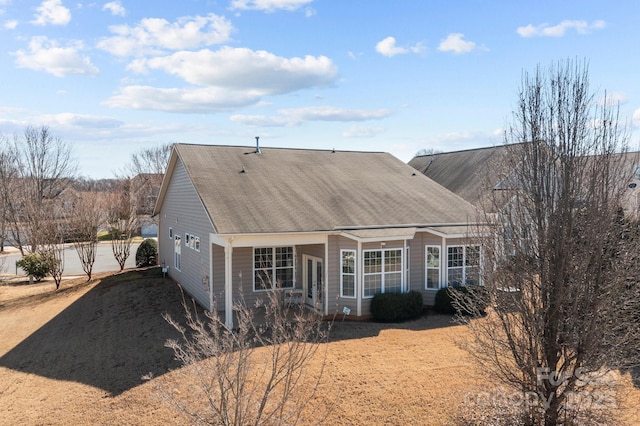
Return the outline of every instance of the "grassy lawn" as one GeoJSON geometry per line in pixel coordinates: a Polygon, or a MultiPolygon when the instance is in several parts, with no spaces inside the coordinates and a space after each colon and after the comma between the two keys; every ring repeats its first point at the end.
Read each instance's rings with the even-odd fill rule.
{"type": "MultiPolygon", "coordinates": [[[[176,334],[160,315],[166,312],[177,318],[181,315],[181,293],[173,281],[163,278],[157,269],[129,271],[122,274],[100,275],[92,282],[64,281],[60,291],[54,292],[50,281],[26,286],[23,282],[0,284],[0,403],[0,424],[184,424],[184,420],[158,400],[153,390],[154,381],[162,379],[180,391],[184,386],[171,350],[164,347],[164,342],[176,334]],[[146,383],[140,377],[150,372],[157,378],[146,383]]],[[[326,365],[324,379],[314,404],[333,404],[326,424],[364,424],[433,425],[452,424],[452,417],[467,396],[493,389],[480,375],[465,352],[453,342],[465,337],[465,329],[453,323],[449,316],[432,315],[399,325],[386,325],[369,322],[336,322],[330,343],[326,344],[326,365]]],[[[640,401],[640,392],[626,375],[621,377],[618,397],[624,408],[617,413],[625,424],[638,424],[640,417],[634,408],[640,401]]]]}

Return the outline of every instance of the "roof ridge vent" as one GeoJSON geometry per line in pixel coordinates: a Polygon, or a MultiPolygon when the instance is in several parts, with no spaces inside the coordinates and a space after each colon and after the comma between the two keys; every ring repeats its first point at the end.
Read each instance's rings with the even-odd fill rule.
{"type": "Polygon", "coordinates": [[[259,138],[261,137],[257,136],[255,137],[256,141],[256,148],[255,152],[256,154],[260,154],[261,152],[259,144],[259,138]]]}

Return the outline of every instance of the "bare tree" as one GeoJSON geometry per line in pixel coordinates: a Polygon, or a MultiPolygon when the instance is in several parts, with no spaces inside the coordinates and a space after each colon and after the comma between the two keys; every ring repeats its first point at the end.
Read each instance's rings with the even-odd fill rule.
{"type": "MultiPolygon", "coordinates": [[[[247,307],[242,301],[233,307],[239,324],[235,330],[228,329],[215,309],[205,313],[206,319],[201,318],[185,304],[187,328],[169,316],[164,318],[180,332],[181,340],[169,340],[166,345],[173,349],[176,357],[184,366],[180,371],[182,382],[194,386],[195,390],[186,398],[175,392],[174,386],[159,385],[160,395],[176,409],[189,417],[194,423],[224,425],[247,425],[282,424],[293,425],[299,422],[316,392],[322,376],[326,354],[320,359],[315,369],[310,368],[310,363],[318,353],[322,343],[327,341],[331,323],[323,322],[317,314],[305,310],[302,306],[294,308],[284,304],[278,291],[265,292],[267,298],[264,308],[247,307]],[[264,309],[264,321],[255,318],[256,309],[264,309]]],[[[310,416],[317,418],[320,425],[324,410],[318,409],[310,416]]]]}
{"type": "Polygon", "coordinates": [[[113,254],[122,271],[130,254],[132,239],[138,225],[136,206],[132,202],[130,195],[130,180],[122,179],[118,187],[110,193],[108,216],[108,220],[111,237],[111,245],[113,254]]]}
{"type": "Polygon", "coordinates": [[[16,213],[16,203],[14,197],[17,178],[17,171],[16,162],[13,149],[9,140],[5,135],[0,135],[0,231],[0,252],[4,251],[5,242],[9,239],[10,233],[19,234],[19,229],[14,228],[16,213]]]}
{"type": "MultiPolygon", "coordinates": [[[[43,236],[42,243],[39,247],[38,252],[46,262],[49,273],[54,281],[57,290],[60,286],[65,265],[64,244],[64,233],[68,226],[65,219],[59,219],[57,220],[51,220],[47,222],[45,227],[42,231],[43,236]]],[[[61,214],[56,216],[62,217],[61,214]]]]}
{"type": "Polygon", "coordinates": [[[432,148],[422,148],[416,152],[415,156],[422,156],[433,155],[441,153],[442,151],[432,148]]]}
{"type": "Polygon", "coordinates": [[[143,149],[133,154],[130,161],[124,168],[120,175],[121,178],[130,180],[129,186],[131,199],[136,208],[138,215],[149,215],[152,213],[167,165],[173,144],[169,143],[143,149]]]}
{"type": "Polygon", "coordinates": [[[95,260],[98,241],[98,229],[105,221],[105,213],[106,209],[101,194],[95,191],[83,192],[73,207],[73,213],[70,219],[70,232],[72,237],[73,245],[79,257],[82,267],[88,278],[89,281],[92,276],[92,270],[95,260]]]}
{"type": "Polygon", "coordinates": [[[35,253],[42,242],[40,231],[47,221],[53,219],[53,213],[56,209],[57,197],[70,183],[73,176],[76,172],[77,163],[73,156],[70,145],[55,137],[46,126],[35,127],[27,125],[22,136],[15,135],[13,145],[4,153],[6,161],[12,162],[2,173],[7,174],[3,179],[4,192],[7,198],[7,211],[13,240],[23,254],[25,247],[35,253]]]}
{"type": "Polygon", "coordinates": [[[640,244],[636,225],[625,220],[620,209],[626,204],[625,189],[632,175],[637,159],[626,151],[628,135],[620,124],[618,109],[605,102],[598,102],[590,91],[587,65],[569,61],[524,75],[512,124],[506,131],[507,153],[499,165],[505,178],[484,209],[483,222],[489,224],[482,232],[484,289],[475,292],[475,297],[457,301],[478,312],[485,302],[493,306],[486,318],[468,322],[472,335],[466,346],[485,371],[522,393],[528,424],[580,424],[588,419],[585,412],[609,383],[606,373],[638,362],[639,333],[637,321],[640,304],[640,287],[637,263],[640,244]],[[482,304],[468,303],[482,298],[482,304]]]}

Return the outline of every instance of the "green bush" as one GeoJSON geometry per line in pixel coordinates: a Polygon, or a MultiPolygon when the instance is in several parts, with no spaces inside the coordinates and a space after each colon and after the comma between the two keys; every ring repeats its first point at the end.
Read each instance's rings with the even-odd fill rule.
{"type": "Polygon", "coordinates": [[[381,322],[400,322],[418,317],[422,314],[423,308],[423,304],[422,293],[417,291],[411,291],[407,293],[379,293],[374,295],[371,303],[370,310],[374,320],[381,322]]]}
{"type": "Polygon", "coordinates": [[[486,294],[484,287],[480,286],[462,286],[458,287],[448,287],[442,288],[436,293],[434,307],[437,312],[444,314],[459,314],[467,316],[473,316],[479,314],[484,315],[487,307],[486,294]]]}
{"type": "Polygon", "coordinates": [[[136,252],[136,266],[141,267],[152,266],[157,265],[157,258],[158,252],[157,243],[155,239],[145,239],[138,248],[136,252]]]}
{"type": "Polygon", "coordinates": [[[26,272],[29,275],[33,277],[36,281],[40,281],[50,273],[50,264],[46,258],[36,253],[28,254],[16,262],[16,265],[26,272]]]}

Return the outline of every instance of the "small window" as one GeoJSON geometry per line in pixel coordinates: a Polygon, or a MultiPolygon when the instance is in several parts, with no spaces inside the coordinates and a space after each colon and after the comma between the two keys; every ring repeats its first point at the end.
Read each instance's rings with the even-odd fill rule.
{"type": "Polygon", "coordinates": [[[172,240],[173,238],[173,229],[171,228],[169,228],[169,236],[172,240]]]}
{"type": "Polygon", "coordinates": [[[426,267],[426,278],[425,289],[437,289],[440,287],[441,275],[441,267],[440,250],[440,246],[426,246],[426,259],[425,263],[426,267]]]}
{"type": "Polygon", "coordinates": [[[200,237],[195,237],[195,250],[199,252],[200,250],[200,237]]]}
{"type": "Polygon", "coordinates": [[[356,267],[355,263],[356,257],[356,250],[341,250],[341,297],[355,298],[356,282],[355,278],[356,274],[356,267]]]}
{"type": "Polygon", "coordinates": [[[195,237],[192,233],[189,238],[189,247],[192,249],[194,249],[195,243],[195,237]]]}
{"type": "Polygon", "coordinates": [[[185,247],[189,247],[190,235],[189,233],[185,233],[185,247]]]}

